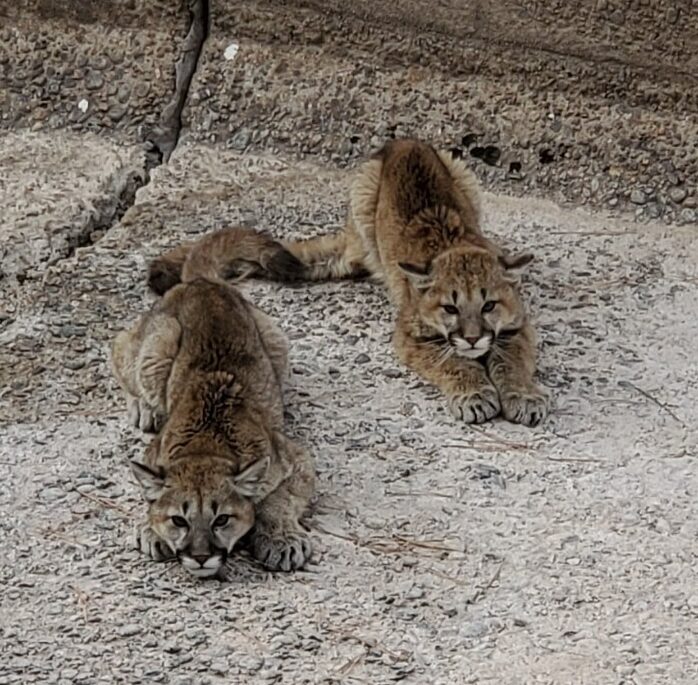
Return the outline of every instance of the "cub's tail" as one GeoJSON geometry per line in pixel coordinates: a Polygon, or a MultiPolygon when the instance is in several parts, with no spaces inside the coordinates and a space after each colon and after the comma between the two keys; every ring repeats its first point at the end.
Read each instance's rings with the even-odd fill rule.
{"type": "Polygon", "coordinates": [[[149,267],[148,285],[155,293],[162,295],[180,282],[188,282],[198,277],[211,278],[235,278],[240,279],[251,276],[263,276],[276,281],[321,280],[358,274],[358,266],[350,264],[347,259],[346,234],[343,232],[284,244],[273,239],[269,234],[242,227],[236,227],[217,231],[205,236],[196,242],[180,245],[152,261],[149,267]]]}
{"type": "Polygon", "coordinates": [[[319,281],[331,279],[348,278],[361,278],[369,275],[364,265],[363,252],[357,239],[345,231],[296,241],[291,241],[284,243],[287,250],[303,264],[305,280],[319,281]]]}
{"type": "Polygon", "coordinates": [[[214,279],[219,278],[242,278],[254,275],[264,275],[275,280],[290,281],[302,279],[304,275],[304,266],[298,259],[268,234],[241,227],[219,230],[205,236],[198,241],[178,246],[153,260],[149,265],[148,285],[155,293],[162,295],[177,284],[201,277],[214,279]]]}

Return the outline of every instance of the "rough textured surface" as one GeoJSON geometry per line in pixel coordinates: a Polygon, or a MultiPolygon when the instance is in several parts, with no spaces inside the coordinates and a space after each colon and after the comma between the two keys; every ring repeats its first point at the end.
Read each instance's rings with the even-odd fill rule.
{"type": "Polygon", "coordinates": [[[43,281],[28,278],[20,289],[0,281],[0,530],[4,543],[0,574],[2,683],[102,683],[147,681],[169,683],[479,683],[694,683],[698,677],[698,597],[695,580],[697,523],[695,459],[698,373],[694,345],[698,287],[698,238],[694,230],[632,224],[539,202],[486,196],[489,231],[510,245],[530,247],[538,257],[526,278],[525,291],[541,336],[541,380],[555,393],[556,409],[547,424],[533,431],[498,422],[478,431],[452,422],[439,397],[398,364],[390,352],[391,312],[381,287],[364,282],[290,286],[251,282],[246,291],[279,320],[291,338],[292,376],[287,394],[290,424],[316,455],[320,483],[310,524],[319,553],[308,571],[291,576],[266,574],[245,556],[234,558],[228,583],[194,581],[175,565],[150,564],[129,548],[131,529],[144,508],[124,460],[142,451],[142,436],[126,427],[125,408],[107,367],[107,347],[114,333],[143,310],[145,261],[169,244],[235,220],[271,228],[278,236],[305,235],[339,226],[349,174],[334,167],[181,144],[168,165],[157,168],[132,209],[102,240],[47,268],[43,281]]]}
{"type": "Polygon", "coordinates": [[[91,134],[78,135],[64,132],[60,135],[21,131],[16,133],[0,133],[0,216],[0,279],[10,276],[20,280],[30,277],[40,277],[44,267],[66,257],[77,247],[99,239],[132,202],[137,188],[147,179],[144,153],[137,147],[119,145],[91,134]]]}
{"type": "Polygon", "coordinates": [[[12,0],[0,0],[0,128],[69,129],[124,136],[131,142],[141,141],[155,124],[171,94],[178,43],[185,36],[187,14],[182,3],[170,0],[32,0],[18,4],[12,0]]]}
{"type": "Polygon", "coordinates": [[[697,24],[694,3],[610,0],[505,2],[399,0],[389,3],[301,0],[210,3],[211,26],[184,111],[185,139],[118,220],[155,161],[134,146],[153,137],[168,103],[181,104],[186,88],[174,95],[175,65],[187,47],[189,3],[166,0],[0,0],[0,165],[2,265],[0,276],[0,640],[0,683],[372,683],[540,683],[686,684],[698,681],[697,505],[695,460],[698,374],[694,342],[698,292],[697,24]],[[486,198],[490,230],[503,240],[537,253],[524,287],[541,335],[541,376],[557,402],[550,420],[533,432],[497,421],[479,430],[454,423],[437,394],[400,366],[390,351],[391,312],[381,287],[363,282],[290,287],[254,281],[246,291],[279,320],[291,338],[293,374],[287,391],[289,422],[316,455],[320,484],[309,523],[319,551],[311,568],[291,576],[267,574],[242,554],[233,560],[228,583],[196,582],[176,566],[150,564],[130,548],[131,531],[144,508],[125,461],[143,450],[143,437],[126,427],[124,404],[108,369],[107,351],[113,335],[147,306],[143,280],[147,259],[183,239],[236,221],[265,227],[284,237],[332,230],[342,223],[350,167],[388,137],[414,133],[468,157],[488,188],[516,195],[535,194],[632,213],[647,225],[490,193],[486,198]],[[690,225],[666,229],[659,220],[690,225]]]}
{"type": "MultiPolygon", "coordinates": [[[[351,16],[355,15],[387,25],[401,24],[414,32],[426,29],[487,45],[493,53],[507,46],[515,47],[522,51],[547,52],[560,57],[578,57],[593,63],[629,64],[643,67],[658,73],[695,73],[698,63],[698,30],[691,24],[692,0],[679,0],[669,4],[654,0],[623,2],[616,0],[582,0],[573,4],[560,0],[503,0],[493,3],[476,0],[447,0],[437,3],[420,0],[396,0],[390,4],[359,0],[350,4],[335,0],[323,3],[326,10],[351,16]]],[[[309,0],[296,0],[295,5],[318,7],[320,3],[309,0]]]]}
{"type": "Polygon", "coordinates": [[[634,212],[638,218],[688,224],[698,222],[698,152],[693,142],[698,134],[698,24],[691,0],[622,3],[617,0],[507,2],[399,0],[389,3],[303,0],[250,2],[143,0],[33,0],[21,4],[0,0],[0,128],[72,129],[122,137],[130,142],[153,141],[166,158],[172,145],[186,88],[173,99],[176,61],[191,62],[199,47],[195,30],[186,41],[193,6],[200,17],[210,5],[210,28],[184,114],[184,123],[196,141],[214,142],[236,150],[277,150],[301,156],[310,152],[344,167],[362,158],[390,136],[419,135],[470,158],[487,187],[510,194],[547,196],[556,200],[634,212]],[[172,102],[177,112],[161,119],[172,102]]]}
{"type": "Polygon", "coordinates": [[[687,3],[635,3],[631,9],[621,9],[621,3],[504,2],[492,3],[455,0],[438,4],[415,0],[387,4],[295,1],[282,3],[259,0],[244,5],[212,3],[212,24],[184,116],[194,138],[240,150],[277,150],[299,155],[313,153],[340,165],[349,165],[371,153],[389,136],[417,135],[471,158],[486,185],[507,193],[545,195],[558,200],[633,211],[639,218],[696,223],[698,199],[698,152],[692,142],[698,133],[697,91],[698,33],[687,3]]]}

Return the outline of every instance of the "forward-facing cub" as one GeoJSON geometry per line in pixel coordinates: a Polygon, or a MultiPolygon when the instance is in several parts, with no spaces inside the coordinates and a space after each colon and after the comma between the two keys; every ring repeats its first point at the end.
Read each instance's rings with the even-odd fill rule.
{"type": "Polygon", "coordinates": [[[226,274],[246,270],[281,279],[348,277],[368,274],[384,282],[398,310],[394,342],[399,359],[442,390],[454,415],[469,423],[481,423],[501,413],[511,421],[535,426],[548,414],[548,395],[535,382],[535,336],[522,303],[514,270],[530,262],[530,255],[511,257],[481,233],[479,192],[476,178],[462,163],[416,140],[393,140],[361,168],[351,189],[349,218],[344,232],[281,245],[258,233],[256,259],[252,236],[243,229],[229,229],[206,236],[197,244],[176,249],[153,262],[149,279],[156,290],[161,279],[179,280],[181,272],[226,274]],[[282,257],[289,252],[298,259],[297,265],[282,257]]]}
{"type": "Polygon", "coordinates": [[[305,449],[288,439],[283,432],[282,382],[287,372],[287,349],[284,334],[265,313],[251,305],[231,285],[199,279],[175,287],[131,329],[117,335],[111,352],[114,372],[126,394],[133,423],[146,430],[162,428],[146,451],[145,463],[131,462],[148,504],[147,522],[140,528],[138,546],[156,561],[176,557],[189,572],[198,577],[218,575],[236,543],[251,530],[252,554],[270,569],[289,570],[302,567],[311,554],[311,543],[299,520],[313,491],[315,475],[311,457],[305,449]]]}

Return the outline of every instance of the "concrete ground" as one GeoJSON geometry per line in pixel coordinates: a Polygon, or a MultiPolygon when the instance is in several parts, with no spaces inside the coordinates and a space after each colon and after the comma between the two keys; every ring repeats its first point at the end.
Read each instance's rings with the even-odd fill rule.
{"type": "Polygon", "coordinates": [[[508,246],[529,248],[537,257],[525,279],[525,295],[540,335],[540,378],[555,397],[554,411],[542,427],[530,430],[497,421],[480,428],[459,425],[446,411],[440,397],[397,363],[389,347],[392,313],[381,287],[363,281],[294,286],[250,281],[248,296],[276,317],[290,337],[293,371],[287,393],[289,426],[315,455],[319,476],[317,497],[308,520],[317,549],[312,565],[293,575],[267,573],[242,554],[232,560],[228,582],[199,582],[172,564],[155,565],[132,550],[130,533],[145,509],[125,461],[142,453],[145,437],[126,426],[126,409],[108,368],[108,347],[114,334],[150,305],[144,282],[146,261],[167,247],[217,227],[241,222],[270,229],[279,238],[324,232],[341,226],[350,171],[316,161],[222,150],[183,139],[168,164],[156,168],[119,222],[120,209],[95,203],[104,191],[145,167],[134,149],[117,141],[50,134],[3,139],[3,150],[42,149],[32,168],[4,164],[2,205],[3,275],[0,284],[0,647],[0,683],[394,683],[501,683],[686,684],[698,681],[698,515],[696,474],[698,239],[695,227],[640,224],[539,201],[486,194],[486,229],[508,246]],[[34,215],[67,228],[61,250],[28,254],[42,268],[5,268],[26,258],[24,241],[15,241],[23,217],[34,215]],[[88,140],[101,172],[79,178],[66,160],[88,140]],[[42,178],[33,191],[21,180],[42,178]]]}

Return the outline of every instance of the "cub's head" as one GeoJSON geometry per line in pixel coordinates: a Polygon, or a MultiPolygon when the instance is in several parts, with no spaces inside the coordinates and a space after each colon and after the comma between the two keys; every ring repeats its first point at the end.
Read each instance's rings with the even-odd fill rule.
{"type": "Polygon", "coordinates": [[[131,461],[132,470],[140,484],[149,506],[148,523],[153,531],[169,548],[186,570],[196,577],[214,577],[224,565],[235,544],[253,527],[255,521],[254,502],[266,493],[266,481],[271,459],[267,457],[258,460],[238,473],[234,472],[228,460],[202,455],[194,455],[176,462],[171,468],[153,467],[131,461]]]}
{"type": "Polygon", "coordinates": [[[513,271],[531,261],[532,256],[526,254],[514,257],[497,256],[484,249],[469,247],[459,247],[448,249],[427,265],[419,265],[403,263],[399,265],[408,278],[416,295],[421,331],[424,336],[442,339],[448,344],[447,350],[460,356],[475,359],[487,353],[499,335],[517,330],[525,323],[525,313],[518,289],[518,281],[513,271]]]}

